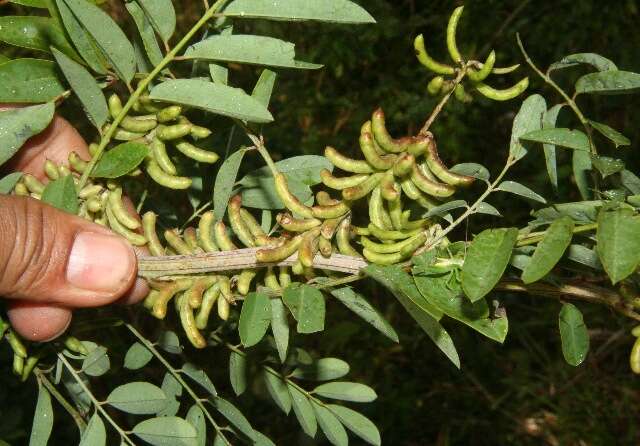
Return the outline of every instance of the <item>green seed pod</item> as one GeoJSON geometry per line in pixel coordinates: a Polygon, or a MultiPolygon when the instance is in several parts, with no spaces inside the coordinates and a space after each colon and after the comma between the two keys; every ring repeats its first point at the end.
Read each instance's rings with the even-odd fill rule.
{"type": "Polygon", "coordinates": [[[264,281],[266,287],[276,292],[281,292],[282,288],[278,280],[274,271],[274,268],[270,266],[266,268],[265,272],[264,281]]]}
{"type": "Polygon", "coordinates": [[[112,211],[114,215],[123,225],[129,229],[133,230],[138,229],[141,225],[137,218],[131,216],[125,207],[122,198],[122,189],[119,187],[112,191],[108,195],[108,204],[112,211]]]}
{"type": "Polygon", "coordinates": [[[291,283],[292,282],[288,267],[286,266],[280,266],[279,269],[278,282],[279,280],[280,285],[283,289],[287,288],[291,283]]]}
{"type": "Polygon", "coordinates": [[[428,226],[430,222],[428,219],[422,219],[411,221],[407,220],[403,222],[403,229],[406,230],[422,229],[428,226]]]}
{"type": "Polygon", "coordinates": [[[492,71],[495,63],[496,57],[495,51],[492,50],[485,61],[481,68],[477,71],[472,68],[466,73],[469,79],[475,82],[480,82],[487,78],[492,71]]]}
{"type": "Polygon", "coordinates": [[[441,76],[436,76],[428,83],[427,87],[427,91],[430,95],[434,96],[438,95],[441,91],[444,82],[444,78],[441,76]]]}
{"type": "Polygon", "coordinates": [[[409,239],[408,238],[409,242],[405,245],[404,245],[400,251],[400,253],[403,259],[411,257],[415,251],[423,245],[427,240],[427,236],[425,232],[420,232],[415,236],[409,239]]]}
{"type": "Polygon", "coordinates": [[[242,199],[240,195],[236,195],[230,199],[228,207],[228,214],[232,229],[235,234],[246,247],[255,247],[256,245],[254,238],[248,227],[245,224],[240,212],[242,199]]]}
{"type": "Polygon", "coordinates": [[[459,20],[464,8],[465,7],[461,6],[455,9],[452,14],[448,23],[446,37],[447,48],[451,57],[454,62],[458,64],[462,64],[463,60],[461,55],[457,47],[456,37],[456,33],[459,20]]]}
{"type": "Polygon", "coordinates": [[[133,132],[119,128],[115,132],[113,138],[117,140],[124,141],[129,141],[136,140],[144,138],[145,133],[133,132]]]}
{"type": "Polygon", "coordinates": [[[302,241],[298,250],[299,259],[303,266],[308,267],[312,267],[314,262],[314,258],[316,253],[318,249],[318,240],[320,233],[320,228],[315,228],[302,235],[302,241]]]}
{"type": "Polygon", "coordinates": [[[459,101],[463,103],[468,103],[472,101],[473,100],[472,96],[467,93],[463,85],[462,84],[458,84],[455,88],[454,93],[455,98],[459,101]]]}
{"type": "Polygon", "coordinates": [[[211,135],[212,131],[209,129],[201,126],[193,125],[191,129],[191,134],[192,138],[197,140],[206,138],[211,135]]]}
{"type": "Polygon", "coordinates": [[[22,182],[17,182],[14,188],[14,191],[15,195],[20,196],[29,196],[29,191],[26,185],[22,182]]]}
{"type": "Polygon", "coordinates": [[[193,280],[189,279],[182,279],[164,284],[158,289],[159,293],[154,303],[152,311],[153,316],[159,319],[164,319],[166,316],[168,303],[175,295],[188,289],[193,284],[193,280]]]}
{"type": "Polygon", "coordinates": [[[506,67],[497,67],[493,68],[492,73],[495,74],[508,74],[516,70],[520,67],[520,64],[514,64],[514,65],[506,67]]]}
{"type": "Polygon", "coordinates": [[[441,204],[423,194],[421,190],[415,185],[411,179],[406,179],[401,182],[401,186],[404,193],[411,199],[418,202],[421,206],[429,210],[441,204]]]}
{"type": "Polygon", "coordinates": [[[229,277],[225,276],[219,276],[218,279],[221,293],[224,299],[225,300],[230,303],[233,303],[234,301],[233,293],[231,289],[231,283],[229,277]]]}
{"type": "Polygon", "coordinates": [[[356,174],[351,176],[339,178],[333,176],[331,172],[327,169],[323,169],[320,173],[321,179],[324,185],[333,189],[341,190],[350,187],[356,186],[360,184],[366,180],[370,176],[367,174],[356,174]]]}
{"type": "Polygon", "coordinates": [[[322,256],[326,257],[327,258],[331,257],[333,250],[333,245],[332,247],[331,241],[321,236],[321,237],[318,238],[318,249],[322,256]]]}
{"type": "Polygon", "coordinates": [[[260,224],[257,221],[250,212],[243,208],[240,208],[240,215],[243,222],[248,229],[253,237],[262,237],[266,236],[266,235],[260,224]]]}
{"type": "Polygon", "coordinates": [[[214,284],[217,283],[218,278],[215,276],[207,276],[196,279],[191,287],[185,292],[184,296],[188,303],[191,308],[196,309],[200,307],[202,303],[203,297],[203,293],[214,284]]]}
{"type": "Polygon", "coordinates": [[[392,154],[380,156],[375,149],[373,137],[370,133],[364,133],[360,135],[359,140],[361,150],[367,162],[373,167],[378,170],[383,170],[385,171],[393,167],[397,157],[392,154]]]}
{"type": "Polygon", "coordinates": [[[163,108],[156,113],[156,118],[158,122],[162,123],[166,123],[174,120],[178,118],[182,113],[182,107],[178,105],[174,105],[163,108]]]}
{"type": "MultiPolygon", "coordinates": [[[[405,151],[407,142],[408,142],[409,138],[403,138],[399,140],[396,140],[391,137],[386,127],[384,112],[380,107],[373,112],[371,122],[371,132],[375,141],[377,142],[384,151],[391,153],[401,153],[405,151]]],[[[389,166],[380,170],[385,170],[393,166],[389,166]]]]}
{"type": "Polygon", "coordinates": [[[217,301],[217,309],[219,318],[224,321],[228,320],[230,312],[230,308],[229,301],[226,300],[228,299],[223,298],[219,298],[217,301]]]}
{"type": "Polygon", "coordinates": [[[126,116],[120,123],[120,127],[127,131],[139,133],[146,133],[156,128],[158,124],[155,118],[155,116],[149,117],[138,116],[134,117],[126,116]]]}
{"type": "Polygon", "coordinates": [[[402,203],[400,198],[396,199],[398,200],[393,200],[389,201],[389,215],[392,222],[393,229],[398,230],[403,230],[402,214],[403,210],[402,207],[402,203]]]}
{"type": "Polygon", "coordinates": [[[197,328],[193,310],[186,295],[181,297],[180,304],[180,311],[179,311],[181,323],[184,331],[192,345],[196,348],[204,348],[206,345],[206,341],[200,332],[197,328]]]}
{"type": "Polygon", "coordinates": [[[415,158],[412,154],[408,153],[404,153],[399,157],[393,167],[393,173],[396,177],[401,178],[405,177],[411,173],[413,164],[415,163],[415,158]]]}
{"type": "Polygon", "coordinates": [[[14,331],[10,329],[5,333],[5,338],[9,344],[12,349],[14,354],[22,358],[27,358],[27,351],[25,346],[20,338],[14,331]]]}
{"type": "Polygon", "coordinates": [[[103,187],[100,185],[87,185],[78,193],[78,197],[82,199],[87,199],[91,197],[97,196],[99,194],[103,191],[103,187]]]}
{"type": "Polygon", "coordinates": [[[295,214],[305,218],[312,218],[313,216],[312,210],[301,202],[297,197],[290,192],[285,175],[281,173],[277,173],[275,176],[275,186],[277,194],[284,204],[286,208],[295,214]]]}
{"type": "Polygon", "coordinates": [[[482,83],[478,83],[475,87],[478,92],[487,98],[498,101],[504,101],[512,99],[518,96],[528,88],[529,80],[527,76],[512,87],[505,89],[499,90],[482,83]]]}
{"type": "Polygon", "coordinates": [[[24,364],[21,377],[21,382],[26,382],[33,370],[36,366],[41,358],[39,357],[41,356],[38,355],[34,356],[28,357],[24,364]]]}
{"type": "Polygon", "coordinates": [[[339,200],[335,199],[334,199],[325,191],[320,191],[316,193],[316,203],[322,206],[334,205],[339,203],[339,200]]]}
{"type": "Polygon", "coordinates": [[[640,338],[637,338],[632,348],[630,355],[630,365],[632,372],[636,374],[640,374],[640,338]]]}
{"type": "Polygon", "coordinates": [[[418,59],[421,64],[431,71],[438,74],[447,75],[451,75],[455,74],[455,69],[451,66],[438,62],[429,56],[426,50],[424,42],[424,38],[422,33],[415,38],[414,43],[414,48],[418,59]]]}
{"type": "Polygon", "coordinates": [[[101,212],[103,210],[101,201],[96,197],[90,197],[86,202],[86,207],[90,212],[95,213],[101,212]]]}
{"type": "Polygon", "coordinates": [[[155,160],[162,170],[171,175],[177,175],[177,170],[174,164],[171,160],[166,150],[166,145],[162,141],[155,137],[149,146],[151,153],[151,157],[155,160]]]}
{"type": "Polygon", "coordinates": [[[405,246],[409,246],[416,243],[416,240],[422,240],[422,244],[426,240],[426,236],[421,232],[407,239],[397,242],[388,244],[384,244],[378,243],[372,241],[366,237],[362,236],[360,240],[364,248],[371,252],[386,254],[397,253],[401,251],[405,246]]]}
{"type": "Polygon", "coordinates": [[[425,153],[432,144],[434,144],[432,132],[428,132],[424,135],[421,135],[414,137],[407,138],[405,145],[406,150],[412,155],[417,157],[425,153]]]}
{"type": "Polygon", "coordinates": [[[421,231],[420,229],[397,231],[399,230],[385,230],[378,227],[371,223],[367,226],[371,234],[380,240],[384,241],[399,240],[403,240],[411,237],[421,231]]]}
{"type": "Polygon", "coordinates": [[[213,211],[209,211],[201,216],[199,223],[198,231],[198,235],[199,245],[207,252],[213,252],[220,251],[214,240],[213,235],[213,226],[215,218],[213,211]]]}
{"type": "Polygon", "coordinates": [[[302,236],[298,235],[280,246],[269,248],[261,249],[256,252],[256,258],[259,263],[277,263],[291,256],[299,247],[302,241],[302,236]]]}
{"type": "Polygon", "coordinates": [[[112,94],[108,99],[108,106],[109,112],[112,118],[115,119],[121,114],[123,110],[123,106],[121,101],[117,94],[112,94]]]}
{"type": "Polygon", "coordinates": [[[99,145],[96,143],[90,143],[88,147],[88,150],[91,156],[95,156],[98,151],[98,149],[99,145]]]}
{"type": "Polygon", "coordinates": [[[140,110],[149,113],[156,113],[162,110],[160,106],[156,105],[157,103],[152,100],[147,94],[139,96],[140,110]]]}
{"type": "Polygon", "coordinates": [[[335,234],[340,223],[345,217],[346,219],[347,214],[344,215],[337,218],[333,218],[324,220],[321,226],[320,231],[321,235],[328,240],[331,240],[335,234]]]}
{"type": "Polygon", "coordinates": [[[631,334],[636,337],[640,337],[640,325],[638,325],[631,330],[631,334]]]}
{"type": "MultiPolygon", "coordinates": [[[[59,175],[59,177],[63,177],[67,176],[72,175],[72,173],[68,166],[61,165],[57,167],[57,168],[59,175]]],[[[73,180],[74,180],[74,184],[77,185],[78,183],[77,178],[74,177],[73,180]]]]}
{"type": "Polygon", "coordinates": [[[428,168],[440,180],[452,186],[460,186],[465,187],[470,185],[475,181],[474,177],[457,174],[449,171],[439,157],[437,148],[434,142],[427,152],[426,156],[426,160],[428,168]]]}
{"type": "Polygon", "coordinates": [[[191,186],[192,182],[191,178],[171,175],[162,169],[155,160],[150,160],[147,164],[146,170],[149,175],[154,181],[162,186],[172,189],[187,189],[191,186]]]}
{"type": "Polygon", "coordinates": [[[85,171],[88,164],[86,161],[82,160],[76,152],[71,152],[68,157],[68,161],[73,170],[79,173],[83,173],[85,171]]]}
{"type": "Polygon", "coordinates": [[[192,253],[195,254],[203,253],[204,252],[200,247],[198,243],[197,236],[197,230],[193,227],[186,227],[183,232],[183,238],[184,240],[191,250],[192,253]]]}
{"type": "Polygon", "coordinates": [[[142,235],[132,231],[123,225],[120,221],[114,214],[113,210],[109,204],[106,205],[105,211],[110,228],[115,232],[121,235],[125,238],[132,244],[136,246],[141,246],[145,245],[147,241],[146,238],[142,235]]]}
{"type": "Polygon", "coordinates": [[[372,135],[373,145],[378,155],[384,155],[388,153],[378,142],[375,138],[375,136],[373,133],[371,120],[367,120],[361,127],[360,132],[361,135],[367,133],[372,135]]]}
{"type": "Polygon", "coordinates": [[[356,257],[361,257],[361,255],[351,246],[350,241],[351,236],[350,225],[350,218],[345,218],[340,224],[336,233],[336,240],[338,249],[341,254],[356,257]]]}
{"type": "Polygon", "coordinates": [[[321,219],[331,219],[340,217],[346,215],[350,211],[350,207],[343,201],[338,202],[337,204],[321,206],[317,205],[312,207],[312,211],[314,216],[321,219]]]}
{"type": "Polygon", "coordinates": [[[23,372],[24,366],[24,358],[14,353],[13,357],[12,370],[15,376],[21,377],[23,372]]]}
{"type": "Polygon", "coordinates": [[[364,257],[370,262],[375,264],[384,265],[390,265],[398,263],[402,261],[403,259],[402,255],[398,252],[390,254],[382,254],[368,250],[367,248],[363,248],[363,253],[364,257]]]}
{"type": "Polygon", "coordinates": [[[181,140],[175,144],[175,147],[182,153],[186,156],[199,162],[204,163],[210,164],[215,163],[219,159],[219,155],[217,153],[206,150],[199,148],[192,144],[188,142],[181,140]]]}
{"type": "Polygon", "coordinates": [[[366,161],[360,160],[356,160],[346,157],[341,154],[333,147],[327,146],[324,153],[325,157],[335,166],[344,171],[360,174],[374,173],[374,169],[366,161]]]}
{"type": "Polygon", "coordinates": [[[214,283],[210,288],[206,290],[203,296],[202,303],[200,307],[196,316],[196,327],[201,330],[206,329],[209,317],[212,309],[217,300],[220,295],[220,289],[218,283],[214,283]]]}
{"type": "Polygon", "coordinates": [[[414,163],[411,176],[411,179],[416,186],[422,191],[431,196],[442,198],[449,197],[455,193],[455,188],[447,184],[439,183],[428,178],[420,168],[414,163]]]}
{"type": "Polygon", "coordinates": [[[242,295],[247,295],[250,289],[251,283],[253,279],[257,273],[255,270],[249,269],[245,269],[240,273],[237,283],[237,288],[238,292],[242,295]]]}
{"type": "Polygon", "coordinates": [[[287,213],[281,213],[276,216],[276,220],[285,230],[293,232],[305,232],[313,228],[321,225],[322,221],[316,218],[304,219],[296,219],[287,213]]]}
{"type": "Polygon", "coordinates": [[[227,232],[226,225],[221,221],[219,221],[214,224],[214,239],[218,247],[223,251],[230,251],[238,249],[232,241],[227,232]]]}
{"type": "Polygon", "coordinates": [[[154,256],[160,256],[164,255],[164,249],[157,235],[156,230],[156,221],[157,217],[155,213],[150,210],[143,215],[142,220],[142,224],[144,235],[148,242],[148,246],[150,253],[154,256]]]}
{"type": "Polygon", "coordinates": [[[382,173],[376,173],[371,175],[368,179],[359,185],[354,187],[348,188],[343,190],[342,193],[343,198],[348,201],[354,201],[362,198],[369,194],[380,182],[384,174],[382,173]]]}
{"type": "Polygon", "coordinates": [[[146,309],[151,310],[159,294],[159,291],[155,289],[151,289],[148,295],[147,295],[143,301],[143,305],[146,309]]]}
{"type": "Polygon", "coordinates": [[[388,201],[392,201],[399,200],[400,196],[400,186],[396,182],[392,170],[385,172],[385,173],[380,182],[380,186],[381,194],[384,199],[388,201]]]}
{"type": "Polygon", "coordinates": [[[369,215],[370,221],[374,223],[377,226],[384,229],[392,229],[392,223],[389,214],[386,212],[382,198],[380,187],[378,185],[372,192],[369,198],[369,215]]]}
{"type": "Polygon", "coordinates": [[[156,135],[159,139],[164,140],[173,140],[182,138],[190,133],[192,125],[190,124],[176,124],[169,126],[158,126],[156,131],[156,135]]]}
{"type": "Polygon", "coordinates": [[[50,180],[57,180],[60,176],[56,165],[51,160],[47,159],[44,164],[44,169],[45,173],[50,180]]]}
{"type": "Polygon", "coordinates": [[[44,184],[40,182],[37,178],[30,174],[24,174],[22,177],[22,181],[28,190],[28,191],[32,193],[41,194],[44,190],[44,184]]]}
{"type": "Polygon", "coordinates": [[[305,270],[304,266],[303,266],[299,260],[297,260],[292,266],[292,270],[293,274],[298,275],[303,275],[305,270]]]}

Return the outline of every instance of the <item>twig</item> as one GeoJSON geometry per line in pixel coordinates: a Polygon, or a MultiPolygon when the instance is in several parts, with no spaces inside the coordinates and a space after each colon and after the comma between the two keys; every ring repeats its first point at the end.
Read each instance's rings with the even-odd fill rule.
{"type": "Polygon", "coordinates": [[[430,127],[444,107],[450,98],[454,91],[456,87],[462,80],[466,74],[466,68],[459,70],[459,71],[456,77],[453,82],[452,88],[441,100],[434,109],[421,129],[419,133],[421,135],[425,135],[430,127]]]}
{"type": "Polygon", "coordinates": [[[37,378],[57,401],[69,414],[74,420],[77,425],[80,432],[83,432],[86,427],[86,422],[82,416],[64,397],[49,380],[43,371],[36,367],[33,372],[37,378]]]}

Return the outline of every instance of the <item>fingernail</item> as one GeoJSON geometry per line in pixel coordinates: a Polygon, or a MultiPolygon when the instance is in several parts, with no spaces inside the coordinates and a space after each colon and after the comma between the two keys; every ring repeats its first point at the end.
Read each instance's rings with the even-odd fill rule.
{"type": "Polygon", "coordinates": [[[98,292],[116,292],[122,289],[123,285],[131,279],[131,271],[134,266],[134,256],[132,248],[122,239],[112,235],[89,232],[82,232],[77,234],[73,244],[66,272],[68,282],[78,288],[98,292]]]}

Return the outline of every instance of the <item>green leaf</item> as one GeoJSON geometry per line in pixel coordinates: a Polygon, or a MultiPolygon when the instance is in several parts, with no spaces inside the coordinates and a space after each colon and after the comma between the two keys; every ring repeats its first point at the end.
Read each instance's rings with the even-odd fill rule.
{"type": "Polygon", "coordinates": [[[247,362],[244,356],[232,351],[230,355],[229,366],[230,383],[236,395],[241,395],[246,390],[247,384],[246,370],[247,366],[247,362]]]}
{"type": "Polygon", "coordinates": [[[128,83],[134,78],[136,65],[134,50],[126,35],[118,26],[112,18],[98,7],[84,0],[64,0],[66,4],[71,10],[78,20],[95,41],[98,46],[110,62],[117,74],[119,78],[128,83]]]}
{"type": "Polygon", "coordinates": [[[424,218],[427,218],[435,216],[442,216],[446,214],[450,211],[454,209],[463,208],[467,208],[468,206],[467,202],[463,200],[454,200],[435,207],[429,210],[424,216],[424,218]]]}
{"type": "Polygon", "coordinates": [[[228,85],[228,68],[224,66],[216,64],[209,64],[210,77],[214,83],[219,83],[223,85],[228,85]]]}
{"type": "MultiPolygon", "coordinates": [[[[127,9],[134,20],[147,56],[149,61],[153,67],[157,66],[164,58],[159,46],[153,29],[151,23],[138,3],[132,1],[125,4],[127,9]]],[[[155,2],[148,2],[152,4],[155,2]]]]}
{"type": "Polygon", "coordinates": [[[200,368],[191,363],[185,363],[182,368],[181,372],[197,383],[210,393],[210,394],[217,397],[217,392],[214,385],[210,379],[204,371],[200,368]]]}
{"type": "Polygon", "coordinates": [[[598,270],[602,270],[603,268],[601,263],[596,252],[593,250],[581,245],[571,244],[567,252],[567,257],[571,260],[591,268],[598,270]]]}
{"type": "Polygon", "coordinates": [[[157,342],[160,347],[167,352],[173,354],[181,354],[183,350],[182,349],[179,338],[175,332],[169,330],[165,330],[161,332],[161,333],[157,342]]]}
{"type": "Polygon", "coordinates": [[[61,210],[76,215],[79,206],[76,189],[71,175],[67,175],[56,180],[49,182],[46,186],[41,197],[41,201],[49,204],[61,210]]]}
{"type": "Polygon", "coordinates": [[[295,60],[295,44],[275,38],[263,36],[234,34],[236,35],[214,35],[189,47],[184,54],[183,58],[229,62],[286,68],[315,69],[321,68],[323,66],[295,60]]]}
{"type": "MultiPolygon", "coordinates": [[[[555,144],[545,144],[543,146],[547,171],[552,186],[557,190],[558,184],[557,172],[556,149],[555,144]]],[[[557,104],[543,114],[542,121],[542,125],[543,129],[548,129],[555,128],[558,116],[565,104],[557,104]]]]}
{"type": "Polygon", "coordinates": [[[0,194],[9,194],[13,189],[17,183],[21,178],[23,174],[22,172],[14,172],[3,177],[0,181],[0,194]]]}
{"type": "Polygon", "coordinates": [[[61,95],[65,90],[58,78],[55,69],[55,63],[46,60],[28,59],[18,59],[0,64],[0,102],[25,103],[37,103],[49,101],[61,95]]]}
{"type": "Polygon", "coordinates": [[[601,72],[591,73],[583,76],[578,79],[575,85],[575,90],[577,94],[583,93],[594,94],[616,95],[623,94],[631,94],[640,91],[640,74],[626,71],[605,71],[601,72]]]}
{"type": "Polygon", "coordinates": [[[520,136],[521,140],[555,145],[581,151],[590,151],[590,145],[587,135],[581,131],[564,128],[545,128],[547,129],[536,130],[528,132],[520,136]]]}
{"type": "Polygon", "coordinates": [[[592,168],[592,163],[590,153],[582,151],[574,151],[572,158],[572,168],[576,184],[583,200],[588,200],[592,196],[588,180],[588,175],[592,168]]]}
{"type": "Polygon", "coordinates": [[[475,302],[488,294],[495,286],[502,276],[507,266],[517,239],[518,231],[514,228],[503,228],[499,229],[486,229],[476,236],[469,247],[462,269],[461,277],[463,290],[471,302],[475,302]]]}
{"type": "Polygon", "coordinates": [[[300,379],[319,381],[325,381],[340,378],[349,373],[350,369],[349,364],[346,362],[337,358],[322,358],[307,365],[302,365],[296,368],[291,374],[292,377],[300,379]]]}
{"type": "MultiPolygon", "coordinates": [[[[275,163],[278,171],[286,176],[289,182],[296,182],[311,186],[321,183],[320,172],[323,168],[333,172],[333,166],[325,157],[316,155],[304,155],[291,157],[275,163]]],[[[273,177],[267,165],[248,174],[239,181],[241,185],[248,188],[253,187],[265,187],[267,182],[273,184],[273,177]]]]}
{"type": "Polygon", "coordinates": [[[96,165],[91,174],[92,177],[103,178],[117,178],[125,175],[135,169],[145,158],[149,152],[148,146],[144,144],[132,141],[123,143],[104,153],[96,165]]]}
{"type": "Polygon", "coordinates": [[[266,107],[268,107],[270,101],[274,86],[277,75],[275,72],[268,69],[264,69],[255,85],[251,95],[253,97],[266,107]]]}
{"type": "Polygon", "coordinates": [[[581,313],[577,307],[570,303],[564,303],[559,314],[559,327],[562,345],[563,355],[567,363],[573,366],[578,366],[583,362],[587,355],[589,348],[589,335],[581,313]]]}
{"type": "Polygon", "coordinates": [[[0,53],[0,64],[3,64],[10,61],[11,59],[8,57],[0,53]]]}
{"type": "Polygon", "coordinates": [[[640,194],[640,179],[634,174],[628,170],[623,170],[620,174],[620,180],[623,186],[629,190],[633,194],[640,194]]]}
{"type": "Polygon", "coordinates": [[[289,341],[289,327],[285,307],[281,299],[276,298],[270,299],[271,311],[271,328],[280,360],[283,364],[286,360],[289,341]]]}
{"type": "Polygon", "coordinates": [[[545,99],[537,93],[526,98],[523,102],[520,109],[514,118],[511,136],[509,154],[517,161],[526,155],[527,149],[519,138],[526,133],[542,129],[542,118],[547,109],[545,99]]]}
{"type": "Polygon", "coordinates": [[[477,213],[491,215],[499,217],[502,217],[501,213],[493,206],[490,204],[486,202],[480,202],[477,206],[475,212],[477,213]]]}
{"type": "Polygon", "coordinates": [[[559,61],[551,64],[548,70],[550,72],[554,70],[562,69],[575,66],[581,64],[589,65],[599,71],[603,71],[618,70],[618,69],[614,62],[600,55],[593,53],[576,53],[564,57],[559,61]]]}
{"type": "Polygon", "coordinates": [[[278,376],[276,376],[268,370],[263,370],[263,378],[268,391],[275,403],[284,413],[288,415],[292,406],[291,396],[290,395],[285,381],[278,376]]]}
{"type": "Polygon", "coordinates": [[[29,138],[41,132],[48,126],[52,119],[55,111],[55,106],[52,102],[45,104],[0,111],[0,166],[10,159],[22,146],[29,138]]]}
{"type": "Polygon", "coordinates": [[[242,89],[229,87],[199,79],[178,79],[164,82],[153,88],[149,94],[152,99],[194,107],[212,113],[257,123],[264,123],[273,121],[273,117],[263,104],[245,93],[242,89]]]}
{"type": "Polygon", "coordinates": [[[167,403],[166,407],[156,413],[156,416],[174,416],[180,411],[180,401],[177,399],[183,394],[183,388],[179,381],[169,372],[166,372],[162,381],[161,388],[167,398],[167,403]]]}
{"type": "Polygon", "coordinates": [[[227,206],[232,194],[233,189],[240,166],[244,156],[248,149],[241,148],[229,156],[220,167],[216,176],[213,194],[214,213],[216,221],[221,221],[226,213],[227,206]]]}
{"type": "Polygon", "coordinates": [[[10,3],[12,3],[30,7],[45,9],[47,8],[46,1],[44,0],[9,0],[10,3]]]}
{"type": "MultiPolygon", "coordinates": [[[[260,187],[242,188],[241,193],[243,206],[253,208],[271,210],[284,209],[285,207],[278,195],[275,188],[275,183],[273,178],[266,179],[260,187]]],[[[313,198],[313,192],[309,186],[296,180],[289,180],[288,185],[290,192],[302,202],[306,203],[313,198]]]]}
{"type": "Polygon", "coordinates": [[[470,176],[479,179],[483,181],[488,181],[490,177],[490,174],[486,167],[476,163],[462,163],[454,165],[449,171],[462,175],[470,176]]]}
{"type": "Polygon", "coordinates": [[[573,234],[574,222],[568,217],[563,217],[550,225],[546,232],[542,241],[538,244],[530,262],[524,270],[521,277],[522,281],[526,284],[532,283],[538,281],[548,274],[562,257],[565,251],[570,244],[573,234]]]}
{"type": "Polygon", "coordinates": [[[235,0],[223,11],[226,16],[241,18],[251,18],[296,21],[314,20],[327,22],[360,24],[367,23],[376,23],[374,18],[361,7],[349,0],[324,0],[320,2],[310,2],[306,0],[289,0],[285,1],[259,0],[235,0]]]}
{"type": "Polygon", "coordinates": [[[317,421],[328,440],[335,446],[347,446],[349,442],[347,433],[341,422],[338,419],[329,409],[313,400],[312,401],[312,406],[316,416],[317,421]]]}
{"type": "Polygon", "coordinates": [[[371,388],[363,384],[354,382],[330,382],[317,386],[312,392],[323,397],[328,398],[356,402],[371,402],[377,399],[377,393],[371,388]]]}
{"type": "Polygon", "coordinates": [[[107,372],[111,368],[110,360],[105,347],[92,343],[92,347],[88,347],[89,353],[84,359],[82,365],[82,371],[87,375],[96,377],[101,376],[107,372]]]}
{"type": "Polygon", "coordinates": [[[622,171],[625,167],[624,163],[622,160],[604,156],[592,156],[591,160],[592,164],[605,179],[606,177],[622,171]]]}
{"type": "Polygon", "coordinates": [[[140,415],[147,414],[153,414],[163,409],[167,404],[167,397],[163,391],[159,387],[147,382],[132,382],[117,387],[107,397],[106,403],[120,410],[128,413],[140,415]]]}
{"type": "Polygon", "coordinates": [[[72,88],[78,97],[93,124],[99,129],[105,124],[109,116],[106,100],[103,93],[98,84],[91,74],[81,65],[75,62],[54,48],[52,48],[52,52],[58,64],[72,88]]]}
{"type": "Polygon", "coordinates": [[[497,186],[496,190],[507,192],[522,196],[542,203],[546,203],[545,198],[536,193],[527,187],[519,183],[512,181],[503,181],[497,186]]]}
{"type": "Polygon", "coordinates": [[[628,138],[616,130],[605,124],[590,120],[588,121],[589,125],[596,130],[601,134],[614,143],[616,149],[621,146],[628,146],[632,143],[628,138]]]}
{"type": "Polygon", "coordinates": [[[284,291],[282,298],[283,301],[297,321],[297,332],[303,334],[308,334],[318,332],[324,330],[325,310],[325,301],[321,292],[317,288],[304,284],[300,285],[295,283],[287,287],[284,291]]]}
{"type": "Polygon", "coordinates": [[[262,293],[252,292],[247,295],[243,303],[238,328],[242,344],[246,347],[250,347],[260,342],[266,333],[271,321],[271,308],[268,295],[262,293]]]}
{"type": "Polygon", "coordinates": [[[309,436],[313,438],[317,431],[317,422],[314,411],[306,395],[293,385],[288,382],[288,389],[291,397],[293,410],[300,425],[305,433],[309,436]]]}
{"type": "Polygon", "coordinates": [[[169,40],[175,31],[176,23],[176,15],[172,0],[136,0],[140,5],[146,14],[149,20],[155,29],[165,42],[169,40]]]}
{"type": "Polygon", "coordinates": [[[187,414],[186,419],[195,429],[197,433],[196,442],[195,444],[198,446],[206,446],[206,433],[207,435],[206,419],[203,411],[197,404],[192,405],[187,414]]]}
{"type": "Polygon", "coordinates": [[[31,16],[5,16],[0,18],[0,41],[12,45],[29,49],[50,53],[50,48],[55,47],[77,61],[80,61],[79,57],[71,47],[65,38],[63,30],[59,27],[53,19],[47,17],[31,16]]]}
{"type": "Polygon", "coordinates": [[[212,401],[215,408],[237,429],[252,440],[255,438],[253,429],[250,423],[240,411],[238,408],[228,401],[219,397],[215,397],[212,401]]]}
{"type": "Polygon", "coordinates": [[[125,356],[124,363],[124,367],[130,370],[137,370],[143,367],[148,364],[153,357],[153,355],[145,346],[138,342],[134,342],[128,350],[125,356]]]}
{"type": "Polygon", "coordinates": [[[46,446],[52,431],[54,419],[54,413],[52,407],[50,394],[43,385],[39,384],[38,395],[29,442],[29,446],[46,446]]]}
{"type": "Polygon", "coordinates": [[[337,289],[333,289],[330,293],[341,302],[349,309],[384,335],[396,343],[400,341],[396,332],[386,319],[360,294],[356,292],[350,286],[337,289]]]}
{"type": "Polygon", "coordinates": [[[627,277],[634,272],[640,262],[640,217],[634,214],[630,209],[619,208],[610,210],[602,209],[598,217],[598,226],[596,234],[598,254],[604,268],[613,284],[617,283],[627,277]]]}
{"type": "Polygon", "coordinates": [[[196,441],[197,433],[194,427],[187,421],[181,418],[170,416],[172,417],[163,417],[147,419],[139,423],[133,428],[132,432],[141,439],[155,446],[198,446],[196,441]]]}
{"type": "Polygon", "coordinates": [[[101,445],[104,446],[106,443],[106,431],[104,423],[101,418],[96,412],[89,421],[85,430],[82,434],[81,439],[79,446],[97,446],[101,445]]]}
{"type": "Polygon", "coordinates": [[[325,406],[350,430],[359,437],[368,443],[377,446],[381,446],[381,439],[380,434],[376,426],[367,418],[361,414],[349,408],[333,404],[329,404],[325,406]]]}

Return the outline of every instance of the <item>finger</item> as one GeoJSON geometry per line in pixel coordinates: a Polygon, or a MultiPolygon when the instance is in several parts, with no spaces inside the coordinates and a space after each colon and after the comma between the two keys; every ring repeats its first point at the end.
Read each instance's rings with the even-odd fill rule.
{"type": "Polygon", "coordinates": [[[103,227],[78,217],[70,215],[34,199],[14,196],[0,196],[0,259],[0,295],[12,298],[24,299],[68,307],[83,307],[104,305],[112,302],[123,296],[133,285],[136,275],[136,259],[134,251],[127,241],[103,227]]]}
{"type": "Polygon", "coordinates": [[[43,342],[52,340],[65,332],[71,321],[71,310],[61,307],[31,302],[29,301],[19,300],[9,303],[7,312],[13,328],[22,337],[27,340],[43,342]]]}

